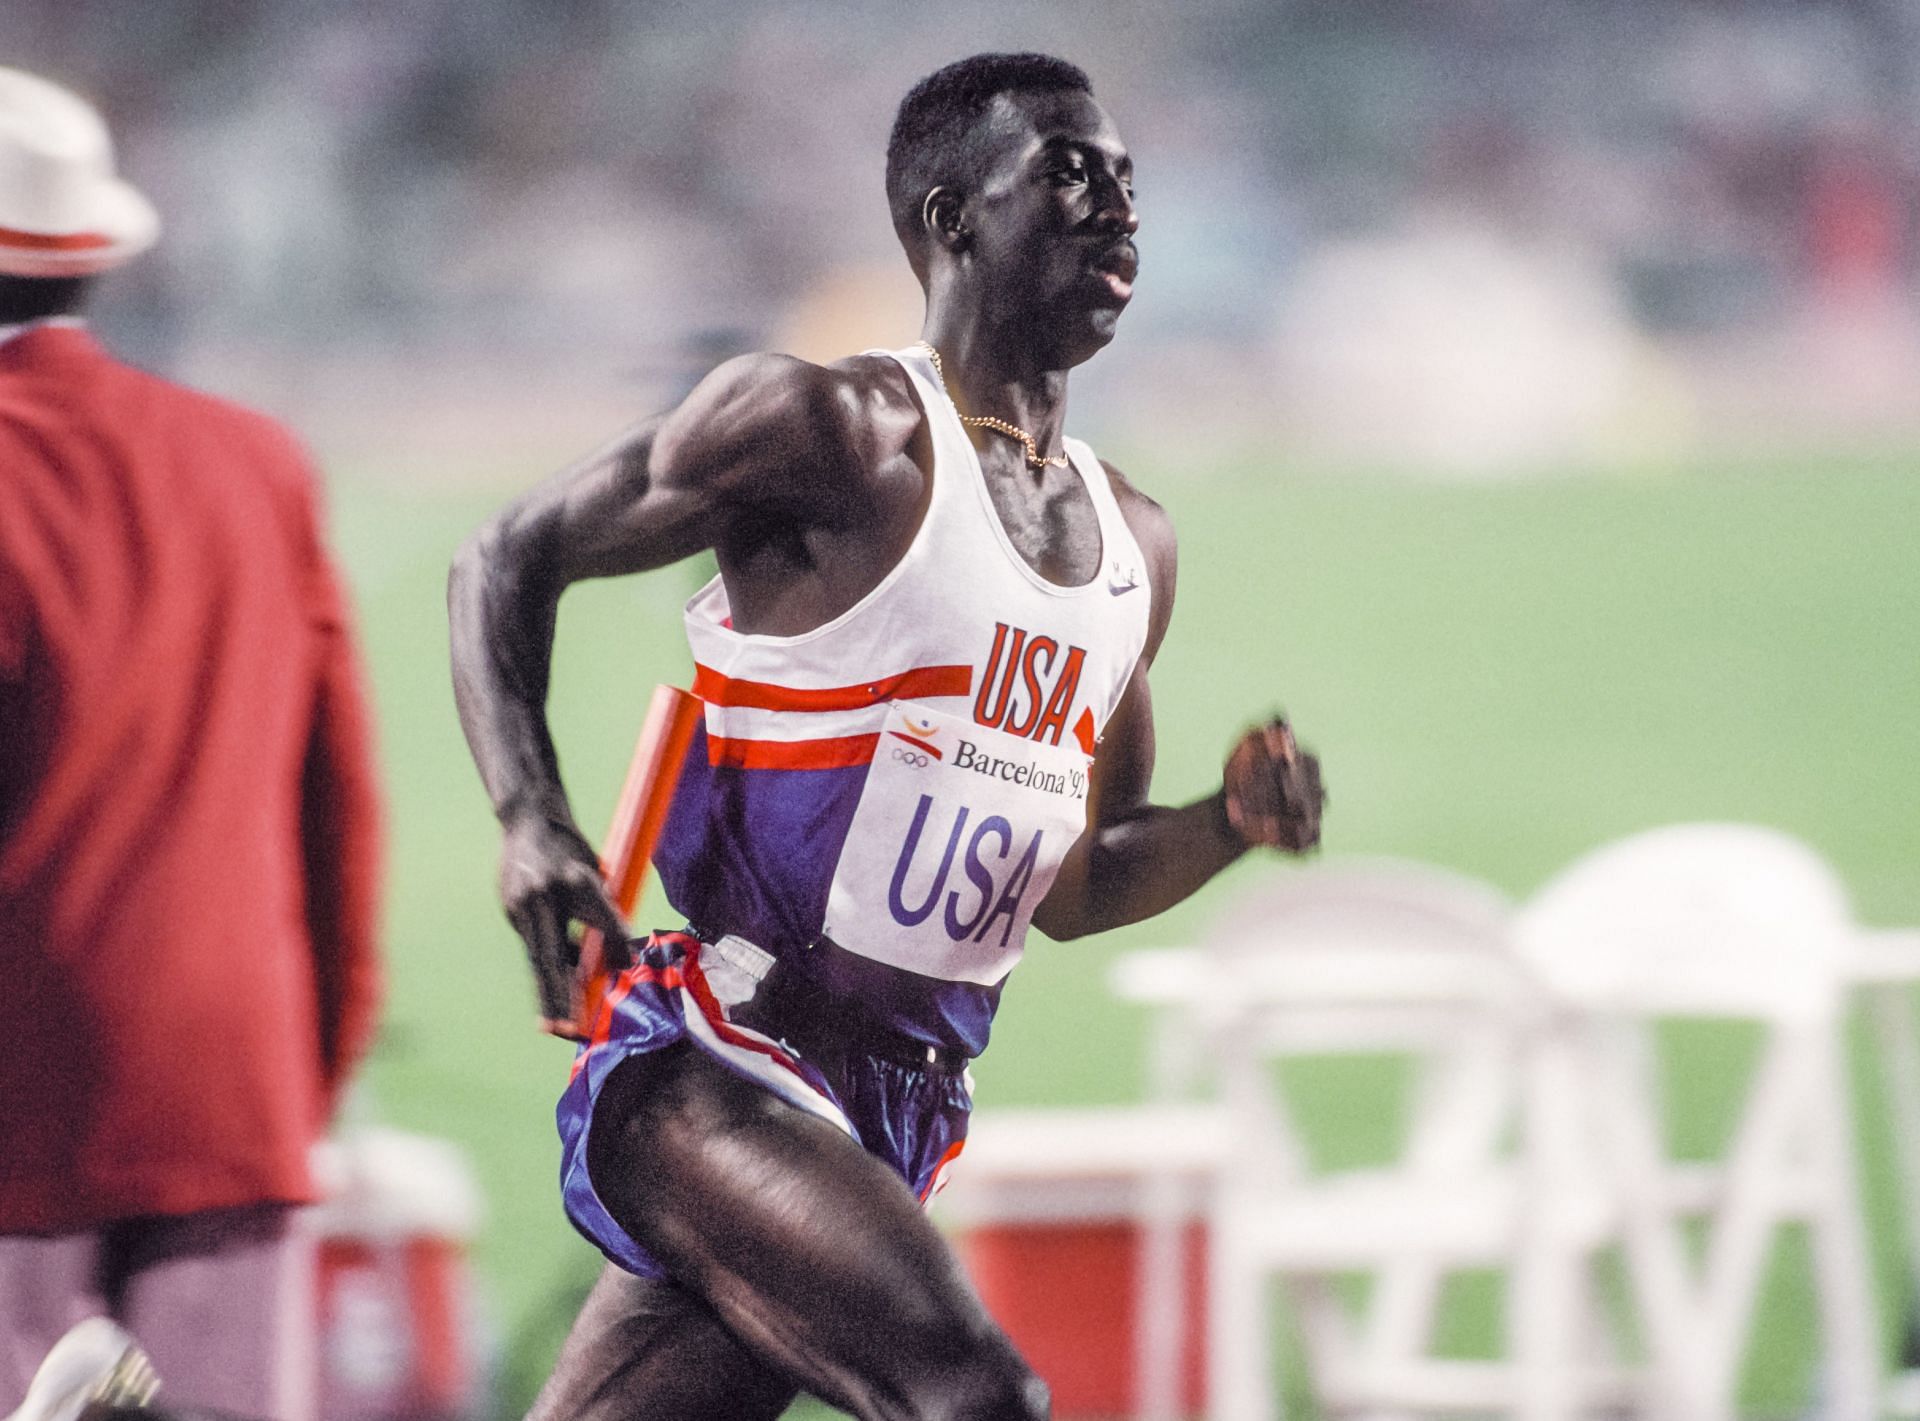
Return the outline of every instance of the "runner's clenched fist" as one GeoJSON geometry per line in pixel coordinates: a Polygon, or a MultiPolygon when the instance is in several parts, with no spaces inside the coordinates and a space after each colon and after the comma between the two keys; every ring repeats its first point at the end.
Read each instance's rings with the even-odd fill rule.
{"type": "Polygon", "coordinates": [[[1223,775],[1223,803],[1229,824],[1249,845],[1267,845],[1295,853],[1304,853],[1318,845],[1325,796],[1317,757],[1300,747],[1284,717],[1275,716],[1264,724],[1248,729],[1228,756],[1223,775]]]}

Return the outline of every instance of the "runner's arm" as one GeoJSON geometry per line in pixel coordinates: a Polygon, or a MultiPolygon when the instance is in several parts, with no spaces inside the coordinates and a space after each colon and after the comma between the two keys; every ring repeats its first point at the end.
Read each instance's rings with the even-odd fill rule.
{"type": "Polygon", "coordinates": [[[1229,754],[1221,790],[1179,808],[1151,804],[1149,794],[1156,749],[1148,674],[1171,617],[1177,562],[1173,530],[1163,511],[1115,477],[1116,489],[1152,569],[1154,605],[1147,644],[1132,679],[1100,743],[1093,768],[1088,829],[1068,855],[1032,922],[1056,941],[1103,931],[1149,918],[1184,900],[1253,846],[1263,844],[1299,853],[1317,844],[1321,798],[1317,760],[1293,745],[1287,727],[1276,721],[1247,731],[1229,754]]]}
{"type": "Polygon", "coordinates": [[[462,726],[504,834],[500,889],[507,914],[529,947],[547,1016],[566,1015],[574,953],[567,926],[574,921],[602,929],[617,960],[626,932],[600,882],[596,855],[573,819],[545,712],[558,603],[565,588],[580,580],[659,568],[714,545],[738,516],[803,519],[833,469],[846,467],[841,447],[850,411],[835,373],[784,356],[748,356],[719,367],[675,411],[645,421],[515,501],[476,532],[457,553],[449,578],[448,600],[455,697],[462,726]]]}

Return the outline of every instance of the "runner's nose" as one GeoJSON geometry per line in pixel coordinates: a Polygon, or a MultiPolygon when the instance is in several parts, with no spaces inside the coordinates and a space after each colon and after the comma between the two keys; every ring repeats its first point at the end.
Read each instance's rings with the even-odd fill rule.
{"type": "Polygon", "coordinates": [[[1104,227],[1131,236],[1137,232],[1140,224],[1137,211],[1125,184],[1116,177],[1109,175],[1097,181],[1098,208],[1095,219],[1104,227]]]}

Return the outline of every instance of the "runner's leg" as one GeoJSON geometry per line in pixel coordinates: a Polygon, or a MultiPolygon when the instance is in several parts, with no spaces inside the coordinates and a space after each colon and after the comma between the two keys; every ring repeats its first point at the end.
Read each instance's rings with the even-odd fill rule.
{"type": "Polygon", "coordinates": [[[703,1302],[672,1282],[639,1278],[608,1263],[576,1319],[548,1381],[529,1414],[528,1421],[763,1421],[778,1419],[796,1394],[797,1385],[747,1352],[703,1302]]]}
{"type": "Polygon", "coordinates": [[[900,1179],[831,1125],[751,1084],[689,1044],[631,1058],[615,1069],[599,1093],[587,1162],[595,1190],[618,1224],[706,1302],[750,1353],[820,1397],[868,1421],[1030,1421],[1047,1416],[1046,1391],[984,1311],[953,1255],[900,1179]]]}

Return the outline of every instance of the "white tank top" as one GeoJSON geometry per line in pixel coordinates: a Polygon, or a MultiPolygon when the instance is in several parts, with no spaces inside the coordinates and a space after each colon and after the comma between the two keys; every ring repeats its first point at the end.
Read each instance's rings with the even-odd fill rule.
{"type": "Polygon", "coordinates": [[[696,925],[713,922],[780,953],[816,935],[865,958],[950,983],[995,984],[1018,961],[1029,919],[1086,820],[1087,778],[1096,741],[1121,699],[1146,643],[1151,595],[1146,562],[1116,502],[1107,473],[1087,445],[1068,438],[1064,447],[1097,513],[1102,553],[1090,582],[1066,588],[1041,577],[1014,548],[995,512],[973,447],[924,349],[888,353],[907,373],[927,418],[933,458],[931,501],[902,559],[852,608],[813,630],[787,637],[734,631],[725,589],[717,577],[688,602],[685,621],[696,666],[695,692],[705,703],[704,766],[690,766],[681,793],[704,778],[702,819],[673,825],[660,858],[669,894],[696,925]]]}

